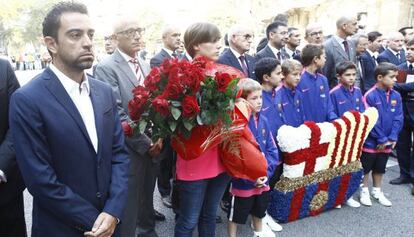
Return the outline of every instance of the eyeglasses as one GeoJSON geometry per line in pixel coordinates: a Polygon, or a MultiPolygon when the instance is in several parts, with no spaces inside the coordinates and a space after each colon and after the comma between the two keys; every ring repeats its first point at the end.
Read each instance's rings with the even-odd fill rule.
{"type": "Polygon", "coordinates": [[[245,38],[243,39],[249,40],[254,38],[254,35],[248,34],[241,35],[239,34],[234,36],[241,36],[245,38]]]}
{"type": "Polygon", "coordinates": [[[323,32],[321,31],[317,31],[319,32],[314,32],[310,33],[310,36],[313,36],[311,37],[319,35],[323,35],[323,32]]]}
{"type": "Polygon", "coordinates": [[[112,35],[110,36],[105,36],[104,39],[105,41],[109,41],[113,40],[113,36],[112,35]]]}
{"type": "Polygon", "coordinates": [[[131,28],[133,29],[129,29],[122,31],[116,33],[118,34],[122,34],[128,38],[133,38],[137,33],[141,36],[145,30],[144,28],[131,28]]]}

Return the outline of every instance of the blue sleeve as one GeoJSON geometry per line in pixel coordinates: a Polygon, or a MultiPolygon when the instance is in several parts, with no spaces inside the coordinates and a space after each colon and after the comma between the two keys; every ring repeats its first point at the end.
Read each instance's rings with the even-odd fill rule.
{"type": "Polygon", "coordinates": [[[392,122],[392,129],[391,133],[388,137],[388,140],[392,141],[396,141],[398,140],[398,136],[403,126],[403,113],[401,97],[399,95],[397,99],[397,104],[394,118],[392,122]]]}
{"type": "Polygon", "coordinates": [[[365,112],[365,108],[363,96],[361,91],[359,91],[359,93],[358,97],[360,101],[359,112],[361,113],[365,112]]]}
{"type": "Polygon", "coordinates": [[[335,93],[330,93],[330,97],[332,105],[334,109],[334,114],[335,112],[336,117],[339,117],[339,113],[338,104],[337,102],[335,93]]]}
{"type": "MultiPolygon", "coordinates": [[[[379,116],[377,121],[375,125],[371,131],[369,135],[370,136],[376,140],[378,144],[383,144],[387,142],[388,140],[387,136],[384,133],[381,127],[381,114],[379,114],[383,111],[378,110],[379,116]]],[[[365,97],[365,100],[368,107],[373,107],[377,108],[374,106],[373,106],[375,103],[372,98],[373,97],[369,95],[365,97]]]]}
{"type": "Polygon", "coordinates": [[[10,123],[14,141],[17,161],[26,185],[29,191],[36,199],[39,205],[46,209],[55,216],[60,218],[65,222],[74,227],[86,230],[91,230],[94,223],[100,212],[93,205],[73,191],[70,187],[60,182],[51,163],[52,159],[48,144],[48,139],[45,134],[45,126],[37,106],[34,101],[21,93],[17,92],[12,96],[10,110],[10,123]]]}
{"type": "Polygon", "coordinates": [[[272,175],[273,176],[275,170],[279,162],[279,159],[278,150],[272,134],[269,129],[269,127],[267,123],[266,125],[268,132],[267,131],[266,145],[266,158],[268,162],[268,171],[269,179],[272,175]]]}
{"type": "Polygon", "coordinates": [[[103,211],[110,214],[115,217],[121,220],[126,201],[127,201],[128,178],[129,160],[129,156],[127,151],[125,147],[125,139],[119,116],[117,110],[117,106],[114,94],[113,94],[111,90],[112,95],[113,111],[115,125],[113,133],[112,156],[112,166],[111,183],[109,191],[109,196],[104,206],[103,211]]]}
{"type": "Polygon", "coordinates": [[[411,83],[395,83],[394,88],[396,90],[399,92],[414,92],[414,82],[409,82],[411,83]]]}
{"type": "Polygon", "coordinates": [[[327,83],[326,82],[325,88],[325,92],[328,96],[327,97],[328,102],[327,107],[327,121],[331,121],[337,119],[338,117],[336,113],[335,112],[334,106],[331,100],[330,94],[329,91],[329,87],[327,83]]]}

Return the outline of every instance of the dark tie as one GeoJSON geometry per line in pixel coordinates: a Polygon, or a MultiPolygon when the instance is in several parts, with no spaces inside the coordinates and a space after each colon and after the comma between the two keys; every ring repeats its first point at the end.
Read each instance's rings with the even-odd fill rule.
{"type": "Polygon", "coordinates": [[[349,51],[349,46],[347,41],[345,41],[347,40],[343,41],[343,43],[346,55],[347,55],[349,61],[350,56],[349,51]]]}
{"type": "Polygon", "coordinates": [[[409,70],[410,71],[412,72],[413,70],[413,64],[409,64],[409,68],[408,66],[409,70]]]}
{"type": "Polygon", "coordinates": [[[399,63],[401,59],[400,58],[400,53],[397,53],[396,56],[398,60],[399,63]]]}
{"type": "Polygon", "coordinates": [[[248,70],[245,60],[245,56],[241,55],[239,58],[241,62],[242,69],[245,75],[246,76],[248,77],[249,76],[248,71],[248,70]]]}
{"type": "Polygon", "coordinates": [[[173,56],[171,57],[175,59],[178,58],[178,56],[174,51],[171,56],[173,56]]]}
{"type": "Polygon", "coordinates": [[[281,63],[281,55],[280,50],[277,54],[277,58],[281,63]]]}
{"type": "Polygon", "coordinates": [[[139,63],[137,58],[133,58],[128,61],[132,63],[133,63],[135,67],[135,73],[137,77],[138,84],[141,85],[143,82],[142,76],[140,72],[140,68],[139,63]]]}

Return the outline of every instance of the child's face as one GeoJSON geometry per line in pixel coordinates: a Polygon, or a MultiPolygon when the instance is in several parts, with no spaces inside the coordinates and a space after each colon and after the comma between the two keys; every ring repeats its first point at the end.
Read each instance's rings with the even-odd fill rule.
{"type": "Polygon", "coordinates": [[[289,87],[290,88],[296,88],[300,81],[300,69],[295,69],[290,73],[286,75],[284,81],[285,85],[289,87]]]}
{"type": "Polygon", "coordinates": [[[347,87],[353,86],[355,82],[356,78],[356,70],[354,69],[347,69],[349,70],[345,70],[345,71],[342,75],[338,75],[338,76],[340,83],[347,87]]]}
{"type": "Polygon", "coordinates": [[[397,71],[388,71],[388,72],[385,76],[379,75],[378,76],[378,82],[383,88],[388,89],[392,89],[396,81],[396,77],[398,73],[397,71]]]}
{"type": "Polygon", "coordinates": [[[261,90],[257,90],[252,92],[247,96],[246,100],[250,103],[250,104],[252,107],[254,113],[259,113],[262,107],[262,92],[261,90]]]}
{"type": "Polygon", "coordinates": [[[266,81],[273,87],[277,87],[279,85],[283,78],[282,70],[281,65],[279,65],[271,72],[270,76],[265,74],[264,77],[265,81],[266,81]]]}
{"type": "Polygon", "coordinates": [[[325,51],[323,50],[322,54],[318,57],[315,57],[315,62],[318,69],[322,68],[325,65],[326,59],[325,51]]]}

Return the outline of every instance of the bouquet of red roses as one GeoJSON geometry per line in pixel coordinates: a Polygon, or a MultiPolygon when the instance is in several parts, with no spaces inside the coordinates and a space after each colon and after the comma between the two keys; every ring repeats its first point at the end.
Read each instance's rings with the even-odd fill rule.
{"type": "Polygon", "coordinates": [[[206,75],[206,71],[211,67],[212,62],[202,57],[191,62],[185,61],[179,61],[175,59],[169,60],[165,60],[160,67],[153,68],[145,80],[144,85],[136,87],[133,91],[134,98],[129,102],[129,108],[130,118],[135,122],[131,124],[124,124],[124,130],[128,125],[133,128],[137,128],[141,133],[150,125],[152,132],[152,137],[153,141],[173,135],[179,135],[189,138],[194,127],[199,126],[210,126],[219,124],[225,127],[230,126],[232,122],[231,113],[234,107],[234,101],[236,97],[238,78],[234,75],[223,72],[217,72],[213,75],[206,75]]]}

